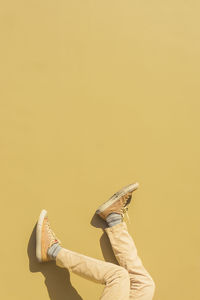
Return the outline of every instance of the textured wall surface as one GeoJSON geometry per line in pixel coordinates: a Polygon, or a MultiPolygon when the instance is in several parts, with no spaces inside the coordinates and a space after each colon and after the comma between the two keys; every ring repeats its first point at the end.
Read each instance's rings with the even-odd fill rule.
{"type": "Polygon", "coordinates": [[[131,221],[129,228],[137,246],[140,257],[156,283],[155,300],[199,300],[199,283],[200,274],[199,191],[200,146],[199,137],[200,121],[199,117],[200,35],[199,2],[194,0],[145,1],[129,0],[94,1],[11,0],[0,3],[0,27],[1,41],[0,54],[0,154],[1,244],[1,299],[32,300],[90,300],[99,299],[103,286],[86,280],[57,267],[52,263],[40,265],[36,262],[34,249],[35,241],[34,227],[41,209],[47,209],[52,227],[66,248],[97,258],[114,261],[108,240],[93,216],[97,207],[121,187],[135,181],[140,182],[140,188],[136,193],[129,213],[131,221]]]}

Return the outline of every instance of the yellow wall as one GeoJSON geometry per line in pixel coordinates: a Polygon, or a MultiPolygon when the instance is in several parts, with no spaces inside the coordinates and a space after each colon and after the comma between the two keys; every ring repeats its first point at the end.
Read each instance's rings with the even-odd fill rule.
{"type": "Polygon", "coordinates": [[[36,261],[34,255],[34,227],[41,209],[46,207],[53,228],[66,248],[101,259],[114,260],[107,240],[101,229],[93,226],[93,215],[97,207],[121,187],[136,180],[140,183],[140,189],[135,193],[134,202],[129,211],[131,222],[129,229],[135,240],[140,257],[156,283],[155,300],[199,300],[199,283],[200,273],[199,254],[200,248],[199,237],[199,153],[200,147],[199,136],[200,22],[199,15],[200,5],[198,1],[158,1],[128,0],[94,1],[11,0],[1,2],[0,9],[1,34],[0,61],[0,136],[1,170],[0,174],[1,222],[1,299],[97,300],[104,287],[88,281],[50,264],[40,266],[36,261]]]}

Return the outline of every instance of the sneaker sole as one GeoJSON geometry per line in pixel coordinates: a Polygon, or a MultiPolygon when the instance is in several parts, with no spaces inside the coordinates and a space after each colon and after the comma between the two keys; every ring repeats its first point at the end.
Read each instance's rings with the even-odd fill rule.
{"type": "Polygon", "coordinates": [[[41,241],[42,235],[42,227],[44,220],[45,216],[46,218],[47,212],[45,209],[43,209],[40,214],[40,215],[38,219],[36,230],[36,256],[39,262],[42,262],[42,254],[41,249],[42,245],[41,241]]]}
{"type": "Polygon", "coordinates": [[[131,184],[127,186],[126,186],[120,190],[112,196],[104,203],[97,209],[96,214],[100,214],[102,212],[115,202],[121,197],[125,195],[126,193],[131,192],[132,192],[138,188],[139,184],[139,183],[136,182],[136,183],[131,184]]]}

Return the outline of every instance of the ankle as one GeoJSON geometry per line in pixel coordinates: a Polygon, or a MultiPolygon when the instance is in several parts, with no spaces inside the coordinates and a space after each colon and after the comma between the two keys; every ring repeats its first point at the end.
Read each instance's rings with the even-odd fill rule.
{"type": "Polygon", "coordinates": [[[110,214],[106,217],[106,221],[109,227],[113,227],[113,226],[118,224],[122,222],[122,218],[121,214],[116,213],[112,213],[110,214]]]}
{"type": "Polygon", "coordinates": [[[48,247],[47,253],[49,257],[53,260],[56,260],[56,255],[57,257],[58,253],[62,248],[58,242],[56,243],[54,243],[49,249],[48,247]]]}

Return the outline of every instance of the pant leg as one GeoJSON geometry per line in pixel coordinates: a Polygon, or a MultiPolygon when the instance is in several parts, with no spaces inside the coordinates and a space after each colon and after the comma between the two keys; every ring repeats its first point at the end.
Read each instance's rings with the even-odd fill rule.
{"type": "Polygon", "coordinates": [[[122,222],[112,227],[106,228],[105,229],[111,243],[113,251],[120,266],[124,267],[129,273],[130,279],[130,300],[152,300],[154,295],[155,287],[155,283],[150,275],[144,267],[142,262],[139,256],[138,256],[136,247],[134,242],[132,238],[128,232],[127,226],[125,222],[122,222]]]}
{"type": "Polygon", "coordinates": [[[100,298],[102,300],[129,300],[130,280],[128,272],[123,268],[117,265],[107,262],[92,258],[78,253],[62,248],[59,252],[56,258],[56,265],[63,268],[66,268],[74,273],[92,281],[106,285],[100,298]]]}

